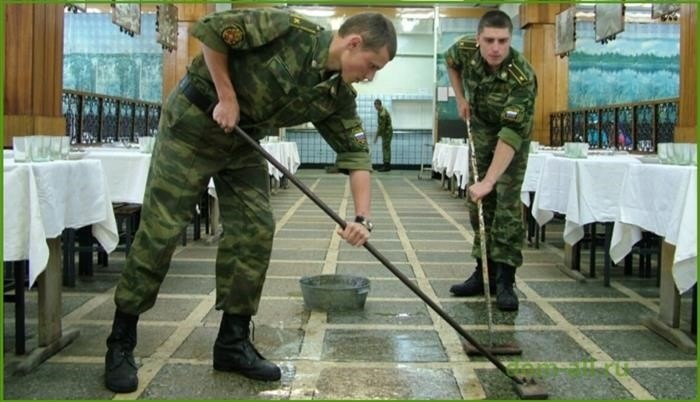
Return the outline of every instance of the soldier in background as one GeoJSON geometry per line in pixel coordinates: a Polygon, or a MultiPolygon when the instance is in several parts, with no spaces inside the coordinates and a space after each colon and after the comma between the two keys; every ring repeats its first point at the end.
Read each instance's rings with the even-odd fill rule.
{"type": "Polygon", "coordinates": [[[213,176],[219,199],[224,232],[219,244],[216,262],[216,310],[224,310],[213,353],[213,369],[236,372],[254,380],[279,381],[281,374],[279,367],[262,356],[249,340],[251,316],[257,312],[272,247],[275,224],[271,208],[267,161],[232,130],[238,125],[256,139],[264,137],[264,129],[291,126],[311,121],[337,154],[336,166],[349,177],[356,215],[338,235],[354,246],[360,246],[369,238],[370,188],[371,163],[365,135],[358,115],[352,83],[372,79],[396,54],[396,32],[390,20],[378,13],[362,13],[348,18],[335,34],[286,11],[275,9],[241,9],[209,14],[194,25],[192,33],[202,44],[203,52],[194,58],[186,74],[164,104],[143,203],[140,224],[115,293],[116,312],[107,344],[105,384],[113,392],[133,392],[138,386],[137,370],[133,355],[138,317],[153,306],[179,237],[192,218],[194,205],[213,176]]]}
{"type": "Polygon", "coordinates": [[[374,142],[376,143],[378,138],[382,137],[382,144],[383,166],[376,170],[380,172],[386,172],[391,170],[391,143],[393,134],[393,130],[391,120],[391,116],[387,110],[383,106],[381,100],[377,99],[374,102],[374,106],[378,113],[378,123],[377,134],[375,137],[374,142]]]}
{"type": "Polygon", "coordinates": [[[513,288],[516,268],[522,265],[522,250],[525,235],[522,220],[522,210],[519,197],[528,157],[537,85],[535,73],[526,60],[510,46],[513,26],[509,16],[499,9],[485,13],[478,25],[476,40],[463,36],[444,53],[448,74],[457,99],[458,112],[461,118],[470,121],[474,144],[472,155],[476,158],[479,180],[475,183],[471,174],[468,190],[468,204],[472,228],[479,228],[476,200],[482,200],[487,239],[482,239],[476,229],[472,253],[477,262],[476,270],[465,282],[452,286],[449,290],[456,296],[470,296],[483,294],[482,258],[488,258],[491,292],[496,294],[496,306],[503,311],[518,310],[519,302],[513,288]],[[486,241],[488,256],[481,256],[480,241],[486,241]]]}

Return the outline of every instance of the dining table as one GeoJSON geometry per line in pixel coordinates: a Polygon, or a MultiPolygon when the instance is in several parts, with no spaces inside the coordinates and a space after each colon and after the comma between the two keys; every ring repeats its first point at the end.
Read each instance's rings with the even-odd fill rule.
{"type": "Polygon", "coordinates": [[[664,239],[661,254],[659,295],[660,299],[658,316],[644,319],[644,324],[681,348],[693,352],[696,343],[680,330],[680,295],[689,291],[697,284],[697,167],[693,165],[684,166],[655,163],[647,163],[639,165],[630,166],[621,183],[620,191],[626,195],[619,202],[613,228],[610,249],[610,255],[613,261],[618,262],[631,252],[632,248],[642,237],[642,231],[653,232],[664,239]]]}
{"type": "Polygon", "coordinates": [[[151,161],[151,152],[141,152],[138,147],[126,147],[120,144],[97,147],[90,147],[84,148],[85,153],[84,158],[88,159],[99,160],[102,164],[105,174],[112,201],[118,203],[127,203],[142,204],[151,161]]]}
{"type": "Polygon", "coordinates": [[[434,172],[441,174],[442,179],[443,186],[446,178],[454,182],[453,192],[457,192],[465,190],[469,180],[469,150],[468,145],[460,143],[449,143],[439,142],[434,145],[432,160],[432,168],[434,172]]]}
{"type": "Polygon", "coordinates": [[[61,237],[64,229],[90,226],[93,235],[108,253],[116,248],[119,238],[111,201],[102,164],[95,160],[60,160],[45,162],[16,163],[12,158],[3,157],[4,170],[3,195],[4,207],[3,220],[3,261],[28,261],[28,285],[30,289],[36,284],[38,289],[38,347],[30,352],[18,365],[15,372],[26,373],[74,340],[80,333],[76,330],[62,328],[62,309],[61,296],[63,275],[61,237]]]}

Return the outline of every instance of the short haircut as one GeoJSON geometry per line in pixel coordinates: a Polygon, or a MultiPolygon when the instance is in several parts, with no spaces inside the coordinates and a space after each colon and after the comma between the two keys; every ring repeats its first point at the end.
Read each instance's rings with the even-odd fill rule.
{"type": "Polygon", "coordinates": [[[390,61],[395,57],[397,49],[397,37],[395,28],[392,22],[386,17],[380,13],[374,12],[364,12],[352,16],[345,20],[337,32],[340,37],[344,37],[350,34],[357,34],[361,36],[363,40],[363,48],[375,51],[378,51],[386,45],[390,61]]]}
{"type": "Polygon", "coordinates": [[[377,105],[382,105],[382,103],[380,99],[375,99],[374,104],[377,105]]]}
{"type": "Polygon", "coordinates": [[[507,28],[511,34],[513,30],[513,25],[511,20],[509,16],[504,12],[500,10],[491,10],[484,14],[479,21],[478,26],[478,33],[481,33],[486,27],[493,28],[507,28]]]}

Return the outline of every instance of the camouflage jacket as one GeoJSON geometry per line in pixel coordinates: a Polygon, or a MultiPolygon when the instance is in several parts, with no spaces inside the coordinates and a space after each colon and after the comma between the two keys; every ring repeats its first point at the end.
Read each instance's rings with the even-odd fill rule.
{"type": "MultiPolygon", "coordinates": [[[[498,138],[508,144],[518,153],[527,155],[532,127],[535,100],[537,92],[537,81],[534,71],[524,57],[511,47],[509,56],[495,73],[490,72],[476,45],[476,41],[463,36],[445,52],[446,64],[460,72],[465,95],[470,104],[471,112],[471,124],[474,129],[487,132],[489,138],[488,146],[493,147],[498,138]],[[526,151],[520,152],[524,145],[526,151]]],[[[479,141],[475,146],[479,147],[479,143],[486,145],[483,141],[479,141]]]]}
{"type": "Polygon", "coordinates": [[[391,116],[386,108],[382,107],[381,111],[378,111],[378,122],[377,135],[381,137],[391,137],[393,133],[392,123],[391,120],[391,116]]]}
{"type": "MultiPolygon", "coordinates": [[[[341,169],[357,169],[372,170],[366,140],[361,121],[356,110],[356,93],[350,84],[345,83],[338,72],[325,71],[332,34],[316,24],[283,10],[271,9],[237,9],[210,14],[196,23],[191,34],[213,50],[228,54],[229,72],[240,107],[240,128],[254,132],[257,128],[287,127],[311,121],[326,141],[337,153],[337,166],[341,169]]],[[[202,54],[198,54],[187,69],[196,86],[212,99],[216,99],[216,92],[202,54]]]]}

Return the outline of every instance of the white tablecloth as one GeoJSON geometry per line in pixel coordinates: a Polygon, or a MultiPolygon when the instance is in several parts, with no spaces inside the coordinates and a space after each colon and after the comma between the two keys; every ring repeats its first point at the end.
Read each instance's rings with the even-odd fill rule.
{"type": "Polygon", "coordinates": [[[629,166],[641,163],[638,158],[626,155],[606,156],[594,155],[582,160],[556,156],[544,159],[532,207],[532,215],[537,221],[539,225],[543,225],[553,218],[554,211],[566,215],[566,220],[563,237],[568,244],[576,244],[584,235],[583,226],[593,222],[614,222],[622,193],[622,181],[629,166]]]}
{"type": "MultiPolygon", "coordinates": [[[[259,144],[278,161],[294,175],[300,165],[300,158],[296,142],[269,142],[259,144]]],[[[278,180],[282,178],[283,174],[268,161],[268,174],[278,180]]]]}
{"type": "Polygon", "coordinates": [[[442,143],[436,143],[434,149],[432,161],[432,167],[435,172],[443,173],[448,177],[455,177],[460,189],[465,189],[469,181],[469,169],[468,146],[442,143]]]}
{"type": "Polygon", "coordinates": [[[85,158],[99,160],[102,164],[106,177],[110,196],[113,202],[121,202],[142,204],[151,160],[151,153],[139,153],[138,149],[108,148],[104,148],[87,148],[87,153],[85,158]]]}
{"type": "Polygon", "coordinates": [[[625,196],[620,200],[611,243],[610,254],[613,261],[618,262],[630,252],[634,244],[641,239],[641,230],[647,230],[663,237],[666,242],[676,247],[673,263],[673,273],[674,281],[680,293],[684,293],[697,282],[697,170],[696,166],[675,166],[656,164],[642,164],[630,167],[621,185],[621,191],[625,196]]]}
{"type": "Polygon", "coordinates": [[[529,154],[528,159],[527,167],[521,187],[521,199],[522,203],[529,207],[530,205],[530,198],[529,193],[532,192],[534,193],[537,189],[543,165],[546,158],[552,157],[552,153],[540,151],[541,152],[529,154]]]}
{"type": "Polygon", "coordinates": [[[4,190],[3,255],[4,261],[29,260],[29,282],[31,286],[39,275],[46,267],[49,256],[49,249],[45,240],[60,236],[65,228],[77,228],[92,225],[92,234],[108,252],[114,251],[118,242],[118,234],[110,197],[105,182],[105,176],[100,162],[94,160],[62,161],[16,164],[12,159],[4,159],[4,190]]]}

